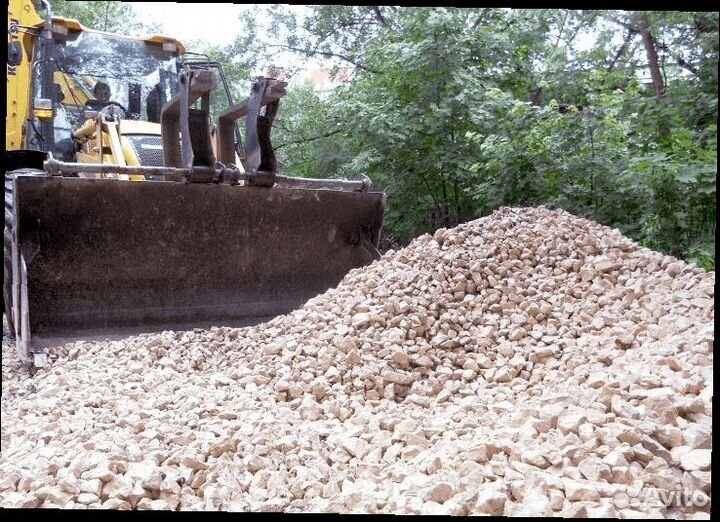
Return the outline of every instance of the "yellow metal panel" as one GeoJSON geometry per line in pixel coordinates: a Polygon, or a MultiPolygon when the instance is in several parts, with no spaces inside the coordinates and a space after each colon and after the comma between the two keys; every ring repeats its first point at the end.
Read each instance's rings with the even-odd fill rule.
{"type": "Polygon", "coordinates": [[[139,166],[140,164],[136,155],[127,137],[120,135],[120,142],[123,154],[123,157],[126,165],[131,166],[139,166]]]}
{"type": "Polygon", "coordinates": [[[36,118],[43,120],[52,120],[54,116],[53,114],[53,110],[51,109],[34,109],[33,113],[36,118]]]}
{"type": "Polygon", "coordinates": [[[74,78],[59,71],[54,72],[54,83],[59,84],[64,97],[63,104],[81,107],[84,107],[85,103],[92,97],[89,94],[89,89],[83,85],[74,78]]]}
{"type": "Polygon", "coordinates": [[[71,30],[96,33],[125,40],[143,41],[148,43],[161,44],[167,42],[173,42],[177,47],[178,54],[184,54],[185,48],[183,44],[174,38],[163,35],[155,35],[144,37],[134,37],[103,31],[101,31],[86,27],[79,23],[77,20],[60,17],[53,17],[52,19],[54,24],[62,25],[71,30]]]}
{"type": "Polygon", "coordinates": [[[161,136],[161,125],[158,123],[134,120],[120,120],[119,131],[122,135],[133,134],[140,134],[161,136]]]}
{"type": "MultiPolygon", "coordinates": [[[[119,136],[120,142],[125,162],[129,166],[140,166],[140,164],[132,146],[128,138],[122,135],[119,136]]],[[[145,181],[145,176],[137,174],[132,176],[132,174],[128,175],[129,181],[145,181]]],[[[120,129],[122,133],[124,120],[120,121],[120,129]]]]}
{"type": "Polygon", "coordinates": [[[30,107],[30,87],[31,72],[30,61],[32,56],[33,40],[24,27],[41,25],[42,21],[35,10],[31,0],[10,0],[8,4],[8,44],[19,40],[22,44],[22,62],[16,66],[7,65],[7,109],[6,132],[6,151],[22,149],[23,134],[23,124],[30,107]]]}
{"type": "Polygon", "coordinates": [[[112,163],[122,166],[126,166],[124,151],[122,150],[117,129],[117,124],[114,122],[105,122],[105,126],[107,129],[108,142],[111,150],[113,159],[112,163]]]}

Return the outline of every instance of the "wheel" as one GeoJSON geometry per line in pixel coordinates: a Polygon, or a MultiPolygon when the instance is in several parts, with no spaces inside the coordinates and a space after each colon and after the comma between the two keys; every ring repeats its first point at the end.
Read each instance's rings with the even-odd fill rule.
{"type": "Polygon", "coordinates": [[[4,304],[4,315],[7,321],[9,330],[12,336],[15,337],[15,331],[12,313],[12,307],[10,303],[11,296],[7,294],[5,288],[6,284],[4,280],[3,290],[4,304]]]}
{"type": "Polygon", "coordinates": [[[5,172],[5,214],[6,218],[4,227],[4,271],[3,288],[4,312],[11,333],[15,337],[15,327],[13,303],[14,302],[13,295],[13,247],[14,229],[12,220],[6,219],[10,216],[16,217],[13,211],[14,196],[13,191],[13,181],[15,171],[5,172]]]}

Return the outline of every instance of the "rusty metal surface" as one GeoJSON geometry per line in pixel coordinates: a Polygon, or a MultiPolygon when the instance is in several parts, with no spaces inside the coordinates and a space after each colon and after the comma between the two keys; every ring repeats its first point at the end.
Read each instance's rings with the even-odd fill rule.
{"type": "MultiPolygon", "coordinates": [[[[235,162],[235,153],[233,141],[234,137],[234,122],[241,118],[246,118],[245,170],[255,171],[261,163],[257,133],[257,126],[260,107],[273,105],[276,113],[279,99],[286,94],[287,82],[262,77],[258,77],[254,83],[250,97],[237,104],[230,107],[220,114],[217,123],[218,148],[217,153],[218,161],[227,164],[235,162]]],[[[271,114],[270,125],[275,114],[271,114]]]]}
{"type": "MultiPolygon", "coordinates": [[[[180,179],[191,175],[190,169],[170,167],[135,166],[119,166],[111,164],[94,164],[61,162],[51,159],[44,162],[45,172],[50,175],[85,173],[124,174],[130,175],[139,174],[161,182],[165,176],[169,179],[180,179]]],[[[339,190],[368,192],[372,190],[372,182],[368,177],[363,175],[360,179],[336,179],[291,177],[279,175],[275,177],[276,186],[286,188],[297,188],[339,190]]],[[[218,165],[214,168],[206,167],[192,167],[195,173],[205,174],[205,179],[210,179],[214,182],[224,182],[235,184],[239,181],[248,179],[249,175],[241,172],[233,166],[225,167],[218,165]]]]}
{"type": "Polygon", "coordinates": [[[161,182],[133,183],[99,179],[27,177],[16,180],[21,224],[39,224],[39,251],[28,267],[31,330],[42,335],[58,335],[69,332],[169,323],[215,322],[272,316],[292,310],[311,297],[337,284],[348,271],[374,260],[384,213],[385,194],[377,193],[161,182]]]}
{"type": "MultiPolygon", "coordinates": [[[[201,176],[204,180],[212,182],[227,182],[235,184],[241,179],[245,179],[238,169],[233,167],[192,167],[192,169],[171,167],[137,166],[121,166],[114,164],[81,163],[63,162],[51,159],[44,162],[43,166],[45,171],[50,175],[85,173],[96,174],[100,173],[109,174],[143,175],[147,177],[152,177],[156,180],[171,179],[180,179],[187,178],[192,180],[193,173],[201,176]]],[[[351,186],[357,186],[356,182],[351,186]]]]}
{"type": "MultiPolygon", "coordinates": [[[[179,83],[180,92],[163,106],[161,114],[161,131],[163,143],[164,159],[164,166],[188,168],[196,164],[195,159],[195,152],[192,146],[190,118],[191,111],[190,106],[202,97],[203,112],[207,112],[207,106],[214,79],[211,71],[198,70],[196,71],[183,71],[180,76],[179,83]]],[[[202,143],[205,149],[212,149],[208,140],[202,143]]],[[[200,156],[207,156],[209,151],[203,150],[200,156]]],[[[211,160],[210,167],[215,162],[211,160]]]]}
{"type": "Polygon", "coordinates": [[[277,164],[270,140],[272,124],[280,100],[276,100],[266,105],[265,115],[260,114],[264,99],[273,82],[278,82],[262,77],[258,77],[252,86],[251,93],[247,103],[244,170],[250,175],[249,184],[260,186],[272,186],[275,182],[277,164]]]}

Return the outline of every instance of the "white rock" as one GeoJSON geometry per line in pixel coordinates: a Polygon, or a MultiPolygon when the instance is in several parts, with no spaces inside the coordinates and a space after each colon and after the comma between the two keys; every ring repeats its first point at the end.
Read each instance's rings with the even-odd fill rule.
{"type": "Polygon", "coordinates": [[[31,378],[18,366],[13,350],[3,350],[2,453],[0,460],[0,504],[36,507],[265,511],[325,511],[372,513],[548,515],[696,517],[707,512],[683,506],[622,510],[611,501],[631,488],[711,493],[714,274],[636,245],[618,231],[556,209],[503,207],[485,218],[416,238],[407,248],[390,252],[372,264],[350,271],[340,283],[287,314],[248,328],[217,327],[146,334],[114,340],[81,341],[48,348],[49,363],[31,378]]]}
{"type": "Polygon", "coordinates": [[[78,481],[78,485],[80,492],[89,493],[97,497],[99,497],[103,488],[103,483],[98,479],[92,479],[90,480],[82,480],[78,481]]]}
{"type": "Polygon", "coordinates": [[[527,331],[523,328],[522,327],[518,327],[513,329],[508,336],[509,341],[516,341],[521,339],[527,335],[527,331]]]}
{"type": "Polygon", "coordinates": [[[127,510],[132,509],[130,503],[124,500],[116,498],[111,498],[107,500],[101,505],[102,509],[127,510]]]}
{"type": "Polygon", "coordinates": [[[711,461],[711,449],[694,449],[683,454],[680,458],[680,464],[682,468],[688,471],[697,471],[695,470],[705,471],[710,469],[711,461]]]}
{"type": "Polygon", "coordinates": [[[712,444],[712,432],[711,427],[697,424],[691,424],[681,432],[682,434],[682,442],[679,444],[673,444],[679,446],[683,444],[693,449],[710,449],[712,444]]]}
{"type": "Polygon", "coordinates": [[[88,505],[99,501],[99,497],[93,493],[89,493],[85,492],[87,493],[82,493],[77,497],[77,501],[78,503],[88,505]]]}
{"type": "Polygon", "coordinates": [[[13,508],[30,509],[38,507],[40,503],[40,500],[32,494],[24,493],[10,492],[3,494],[1,502],[3,507],[8,508],[13,508]]]}
{"type": "Polygon", "coordinates": [[[133,480],[123,475],[116,475],[112,480],[104,484],[102,491],[102,496],[107,497],[111,499],[115,498],[123,500],[128,498],[130,496],[133,486],[133,480]]]}
{"type": "Polygon", "coordinates": [[[361,458],[369,451],[369,447],[368,443],[358,437],[351,437],[342,441],[341,446],[348,453],[352,456],[356,457],[361,458]]]}
{"type": "Polygon", "coordinates": [[[180,461],[181,464],[193,470],[204,470],[209,468],[198,455],[192,456],[194,455],[185,455],[180,461]]]}
{"type": "Polygon", "coordinates": [[[550,464],[545,457],[541,451],[537,450],[528,450],[522,453],[522,461],[542,469],[549,468],[550,464]]]}
{"type": "Polygon", "coordinates": [[[583,460],[578,464],[578,469],[583,476],[587,479],[596,482],[605,479],[609,479],[611,476],[611,468],[598,457],[590,457],[583,460]]]}
{"type": "Polygon", "coordinates": [[[102,468],[98,467],[85,472],[82,474],[82,478],[86,480],[91,480],[95,479],[100,480],[103,482],[109,482],[114,478],[115,474],[107,468],[102,468]]]}
{"type": "Polygon", "coordinates": [[[499,515],[503,513],[504,507],[507,500],[507,493],[500,487],[493,485],[487,485],[483,484],[478,487],[478,494],[476,503],[473,511],[476,513],[494,515],[499,515]]]}
{"type": "Polygon", "coordinates": [[[562,480],[564,488],[565,496],[569,501],[581,501],[585,500],[589,501],[598,500],[599,496],[597,489],[593,487],[591,483],[588,482],[564,478],[562,480]]]}
{"type": "Polygon", "coordinates": [[[161,489],[163,479],[159,468],[155,462],[151,460],[146,460],[138,463],[129,463],[126,475],[127,476],[139,482],[142,487],[148,489],[157,490],[161,489]]]}
{"type": "Polygon", "coordinates": [[[623,400],[617,395],[614,395],[611,400],[611,411],[619,417],[623,418],[636,419],[640,419],[642,415],[638,408],[635,407],[623,400]]]}
{"type": "Polygon", "coordinates": [[[584,423],[587,418],[586,414],[579,411],[572,411],[561,414],[557,419],[557,428],[563,433],[577,433],[580,425],[584,423]]]}
{"type": "Polygon", "coordinates": [[[428,491],[425,498],[428,500],[441,504],[447,502],[451,498],[452,498],[455,492],[455,489],[451,483],[441,481],[433,485],[428,491]]]}

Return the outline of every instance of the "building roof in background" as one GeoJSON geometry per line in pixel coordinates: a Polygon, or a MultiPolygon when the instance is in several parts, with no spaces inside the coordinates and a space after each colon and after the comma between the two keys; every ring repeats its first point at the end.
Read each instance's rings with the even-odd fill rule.
{"type": "Polygon", "coordinates": [[[271,77],[297,85],[302,83],[307,80],[311,82],[316,93],[326,93],[343,84],[350,83],[352,76],[352,69],[348,67],[341,67],[333,74],[332,68],[314,67],[302,69],[296,74],[289,78],[288,69],[284,67],[273,66],[269,66],[266,71],[266,76],[271,77]]]}

